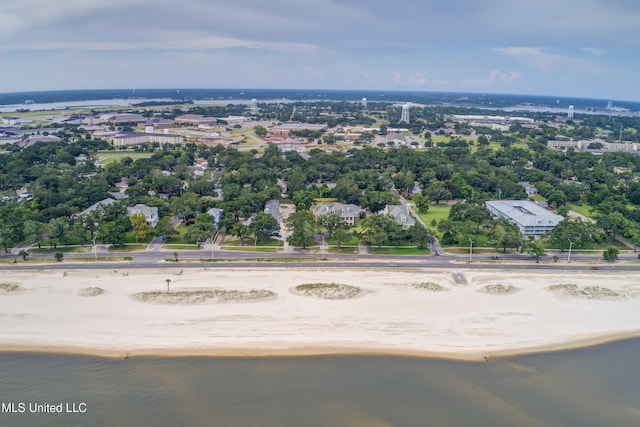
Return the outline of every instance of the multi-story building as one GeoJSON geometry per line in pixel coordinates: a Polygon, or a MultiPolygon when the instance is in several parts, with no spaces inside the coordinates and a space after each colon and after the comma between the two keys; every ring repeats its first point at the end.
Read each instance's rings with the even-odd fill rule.
{"type": "Polygon", "coordinates": [[[565,217],[553,213],[529,200],[494,200],[486,202],[486,207],[490,212],[494,216],[505,219],[517,226],[523,234],[536,235],[543,234],[554,229],[565,217]]]}

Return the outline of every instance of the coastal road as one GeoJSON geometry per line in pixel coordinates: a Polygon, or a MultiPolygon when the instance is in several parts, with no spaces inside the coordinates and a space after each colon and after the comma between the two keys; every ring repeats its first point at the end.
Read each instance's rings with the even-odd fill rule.
{"type": "MultiPolygon", "coordinates": [[[[593,265],[579,263],[565,264],[558,263],[548,264],[524,263],[473,263],[457,262],[449,260],[440,260],[436,262],[419,261],[357,260],[337,260],[279,261],[258,261],[254,259],[248,260],[193,261],[165,262],[152,263],[137,261],[111,262],[74,262],[70,260],[58,263],[36,264],[12,264],[3,266],[3,270],[83,270],[100,269],[104,270],[161,269],[227,269],[231,268],[248,269],[276,269],[299,268],[322,269],[395,269],[399,270],[408,269],[454,269],[525,270],[548,271],[590,271],[595,269],[593,265]]],[[[640,271],[640,264],[601,264],[597,266],[597,271],[640,271]]]]}

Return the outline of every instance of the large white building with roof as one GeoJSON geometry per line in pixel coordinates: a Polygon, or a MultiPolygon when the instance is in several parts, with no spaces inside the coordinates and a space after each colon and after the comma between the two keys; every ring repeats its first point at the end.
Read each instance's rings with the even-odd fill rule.
{"type": "Polygon", "coordinates": [[[523,234],[536,235],[543,234],[554,229],[565,217],[553,213],[529,200],[494,200],[486,202],[486,207],[493,216],[506,219],[518,227],[523,234]]]}

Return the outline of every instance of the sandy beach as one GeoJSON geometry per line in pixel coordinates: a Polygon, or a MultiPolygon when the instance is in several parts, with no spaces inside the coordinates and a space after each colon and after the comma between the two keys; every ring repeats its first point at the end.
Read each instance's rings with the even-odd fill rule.
{"type": "Polygon", "coordinates": [[[77,353],[119,357],[142,355],[254,355],[364,354],[369,353],[428,356],[469,359],[583,346],[640,335],[640,282],[636,274],[620,272],[565,272],[415,269],[327,270],[311,267],[303,269],[266,269],[104,270],[16,272],[0,272],[0,350],[18,350],[77,353]]]}

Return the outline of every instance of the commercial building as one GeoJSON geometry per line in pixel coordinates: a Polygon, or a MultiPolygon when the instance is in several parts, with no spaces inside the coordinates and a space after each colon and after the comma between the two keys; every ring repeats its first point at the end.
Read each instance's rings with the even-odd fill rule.
{"type": "Polygon", "coordinates": [[[523,234],[536,235],[543,234],[554,229],[565,217],[553,213],[529,200],[494,200],[486,202],[486,207],[490,212],[494,216],[505,219],[517,226],[523,234]]]}
{"type": "Polygon", "coordinates": [[[165,133],[161,134],[155,133],[131,132],[125,132],[113,136],[112,140],[114,147],[132,146],[155,143],[164,144],[183,144],[183,136],[165,133]]]}

